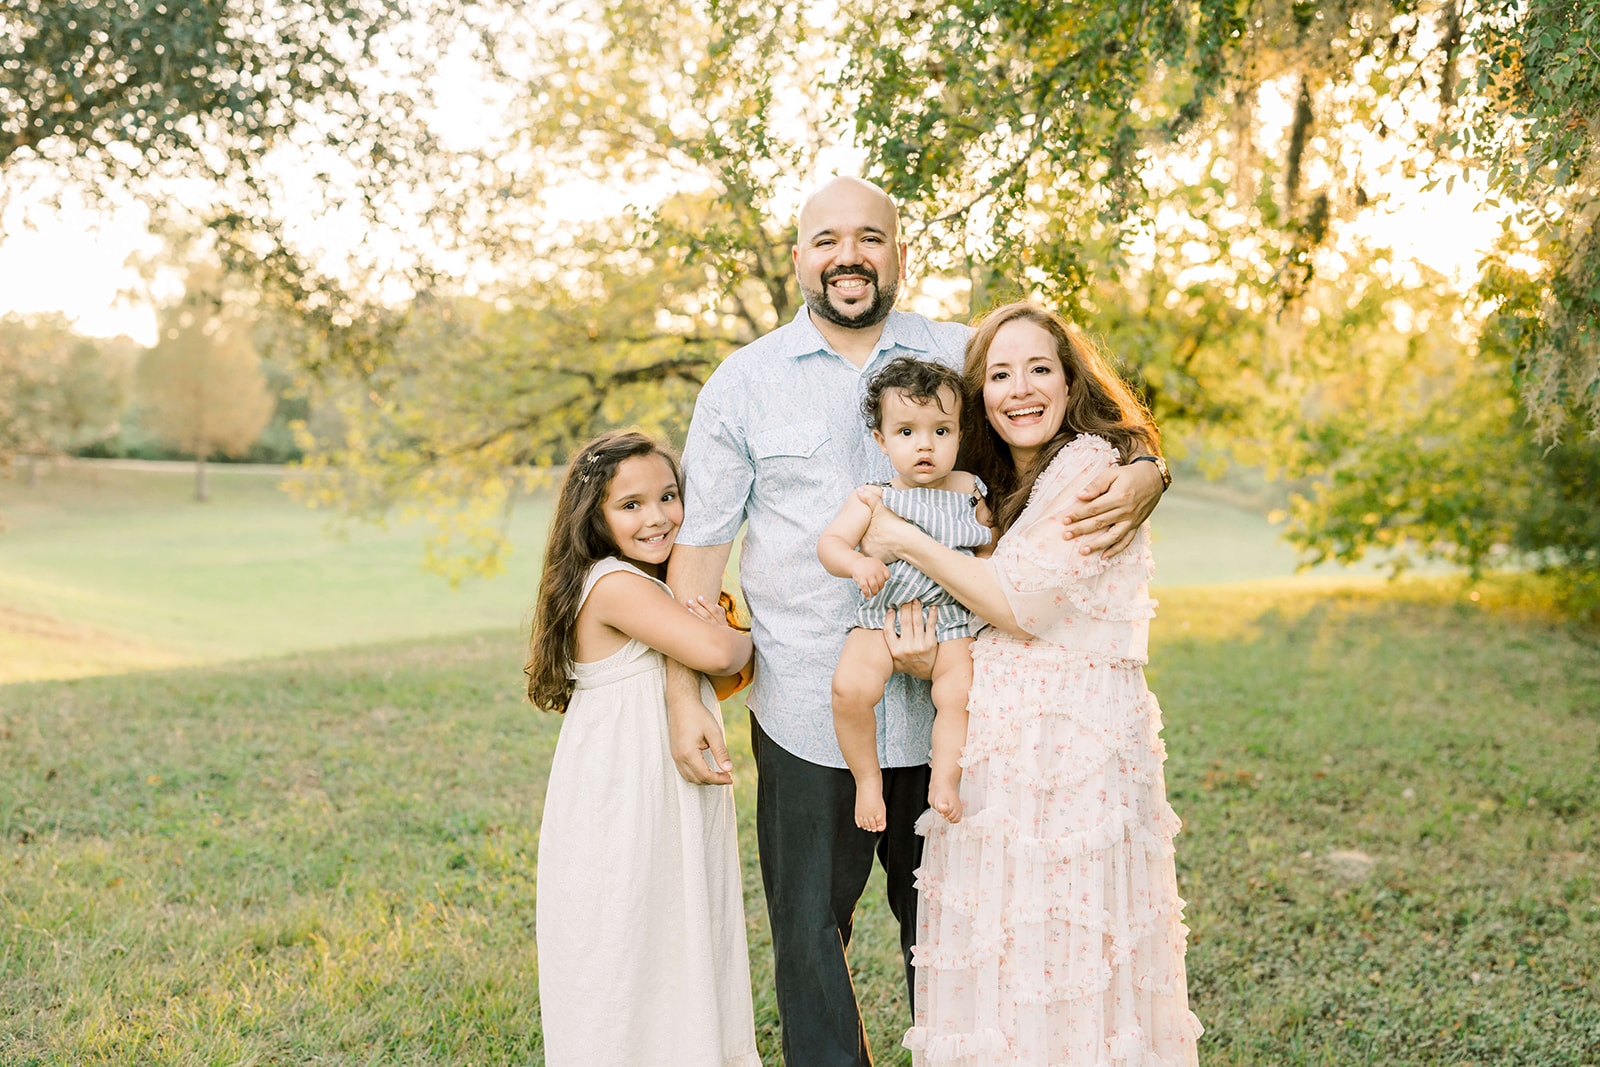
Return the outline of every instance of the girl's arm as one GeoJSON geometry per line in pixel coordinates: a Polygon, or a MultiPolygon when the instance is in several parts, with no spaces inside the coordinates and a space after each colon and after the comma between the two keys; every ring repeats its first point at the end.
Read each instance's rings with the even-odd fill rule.
{"type": "Polygon", "coordinates": [[[828,572],[838,577],[855,579],[864,596],[870,596],[882,588],[890,575],[884,563],[856,549],[867,530],[873,514],[870,507],[852,494],[845,502],[837,516],[818,538],[817,556],[828,572]]]}
{"type": "Polygon", "coordinates": [[[752,654],[750,636],[725,625],[717,625],[694,616],[652,581],[640,575],[617,571],[598,579],[581,611],[594,613],[591,618],[643,643],[690,668],[711,675],[737,675],[752,654]]]}
{"type": "Polygon", "coordinates": [[[1019,626],[1002,587],[987,562],[945,546],[912,524],[896,516],[880,504],[873,509],[869,529],[864,538],[864,548],[877,554],[880,549],[908,562],[937,583],[980,618],[1006,632],[1019,637],[1033,636],[1019,626]]]}
{"type": "MultiPolygon", "coordinates": [[[[718,700],[725,700],[752,682],[754,671],[754,655],[736,673],[725,675],[708,675],[718,700]]],[[[730,617],[731,609],[725,610],[722,604],[708,605],[703,598],[696,598],[687,605],[689,611],[698,618],[714,626],[733,626],[730,617]]]]}

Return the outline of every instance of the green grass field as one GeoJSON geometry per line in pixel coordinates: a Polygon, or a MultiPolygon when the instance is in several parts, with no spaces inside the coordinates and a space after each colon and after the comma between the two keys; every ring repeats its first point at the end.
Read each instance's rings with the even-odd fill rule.
{"type": "MultiPolygon", "coordinates": [[[[457,588],[419,568],[426,527],[420,523],[378,527],[356,523],[336,531],[332,516],[297,505],[282,492],[280,475],[213,466],[211,504],[193,503],[191,468],[176,463],[166,470],[112,470],[86,465],[47,469],[38,487],[0,480],[0,683],[242,659],[316,649],[518,626],[531,608],[550,508],[548,493],[535,494],[517,506],[509,528],[513,550],[505,573],[492,579],[470,579],[457,588]]],[[[1260,516],[1201,497],[1175,492],[1156,515],[1161,585],[1209,584],[1292,575],[1296,557],[1260,516]]]]}
{"type": "Polygon", "coordinates": [[[74,467],[51,470],[37,488],[0,480],[0,512],[9,528],[0,535],[0,683],[225,660],[517,626],[532,606],[548,514],[545,496],[533,497],[515,511],[509,533],[516,547],[505,573],[492,580],[468,580],[458,590],[420,568],[426,527],[419,523],[380,527],[359,524],[337,531],[329,514],[298,506],[283,493],[277,475],[213,468],[211,504],[192,502],[192,474],[178,465],[171,471],[132,471],[74,467]]]}
{"type": "MultiPolygon", "coordinates": [[[[533,929],[534,854],[543,778],[559,723],[519,702],[519,636],[499,633],[295,656],[236,665],[0,687],[0,886],[0,1061],[9,1064],[539,1064],[533,929]]],[[[1151,682],[1166,707],[1170,796],[1186,823],[1177,854],[1192,932],[1189,968],[1206,1064],[1600,1064],[1600,881],[1596,810],[1600,796],[1600,656],[1589,634],[1456,602],[1421,582],[1341,593],[1289,584],[1169,590],[1155,638],[1151,682]]],[[[869,891],[852,955],[877,1055],[894,1064],[905,1015],[887,911],[869,891]]],[[[742,718],[734,714],[748,911],[763,1051],[776,1064],[769,950],[750,834],[752,772],[742,718]]]]}
{"type": "MultiPolygon", "coordinates": [[[[52,650],[89,647],[76,674],[137,665],[137,673],[0,686],[0,1064],[153,1064],[541,1064],[532,917],[537,825],[558,722],[521,702],[526,572],[458,594],[417,571],[418,531],[366,531],[324,546],[321,516],[287,512],[268,480],[238,473],[228,504],[196,517],[182,505],[183,479],[161,484],[119,477],[23,499],[21,487],[1,485],[0,601],[21,623],[0,624],[0,661],[34,625],[52,650]],[[383,626],[433,628],[385,645],[383,626]],[[221,663],[293,648],[360,645],[221,663]],[[296,622],[297,599],[327,613],[296,622]],[[102,655],[105,642],[123,641],[121,662],[102,655]],[[160,669],[159,655],[202,665],[160,669]]],[[[1234,546],[1274,569],[1270,529],[1200,509],[1185,523],[1178,496],[1163,505],[1161,615],[1153,632],[1150,682],[1165,707],[1169,795],[1185,823],[1177,859],[1192,932],[1188,964],[1205,1065],[1600,1065],[1600,653],[1594,632],[1465,598],[1458,580],[1417,579],[1398,584],[1319,578],[1189,587],[1234,546]]],[[[880,1063],[908,1063],[897,1044],[907,1020],[892,926],[876,886],[864,900],[851,956],[871,1039],[880,1063]]],[[[778,1063],[770,958],[752,831],[753,781],[744,716],[731,708],[758,1027],[767,1063],[778,1063]]],[[[536,566],[539,514],[518,515],[519,566],[536,566]]]]}

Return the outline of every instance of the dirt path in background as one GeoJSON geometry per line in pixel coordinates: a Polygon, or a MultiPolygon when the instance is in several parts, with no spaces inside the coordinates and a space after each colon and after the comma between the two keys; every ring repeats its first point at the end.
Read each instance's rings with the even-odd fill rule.
{"type": "Polygon", "coordinates": [[[58,679],[176,666],[194,661],[192,657],[113,635],[38,612],[24,610],[0,603],[0,685],[18,682],[58,679]]]}

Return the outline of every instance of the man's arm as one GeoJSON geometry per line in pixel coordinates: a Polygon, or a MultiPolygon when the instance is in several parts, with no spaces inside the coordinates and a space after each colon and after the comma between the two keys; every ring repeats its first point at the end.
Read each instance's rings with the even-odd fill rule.
{"type": "MultiPolygon", "coordinates": [[[[701,703],[700,674],[673,660],[667,659],[666,696],[669,725],[669,748],[681,777],[693,784],[730,784],[732,764],[727,752],[724,736],[714,715],[701,703]],[[702,753],[709,749],[720,771],[711,771],[702,753]]],[[[682,545],[675,546],[669,559],[667,582],[679,602],[686,605],[698,597],[713,605],[721,588],[721,579],[731,552],[731,543],[703,547],[682,545]]]]}
{"type": "Polygon", "coordinates": [[[1108,557],[1118,554],[1131,544],[1139,528],[1159,504],[1164,488],[1163,480],[1154,463],[1136,462],[1111,468],[1097,477],[1077,494],[1079,502],[1064,514],[1063,536],[1067,539],[1079,539],[1081,554],[1086,555],[1099,551],[1108,557]]]}

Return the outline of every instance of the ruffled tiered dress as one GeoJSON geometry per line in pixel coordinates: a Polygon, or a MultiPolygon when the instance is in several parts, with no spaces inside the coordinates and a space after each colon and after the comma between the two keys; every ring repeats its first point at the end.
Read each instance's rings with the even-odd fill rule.
{"type": "Polygon", "coordinates": [[[1145,529],[1130,548],[1106,562],[1062,539],[1060,516],[1087,483],[1118,461],[1114,448],[1101,438],[1083,434],[1062,450],[1037,480],[1026,509],[997,545],[990,564],[1028,641],[986,628],[973,642],[974,673],[960,791],[966,816],[953,826],[929,811],[917,826],[927,837],[919,881],[915,1025],[904,1038],[916,1064],[964,1067],[1177,1067],[1196,1064],[1200,1023],[1188,1008],[1184,964],[1186,932],[1174,874],[1173,838],[1180,824],[1165,798],[1159,707],[1143,681],[1149,621],[1155,610],[1147,588],[1152,566],[1145,529]]]}

